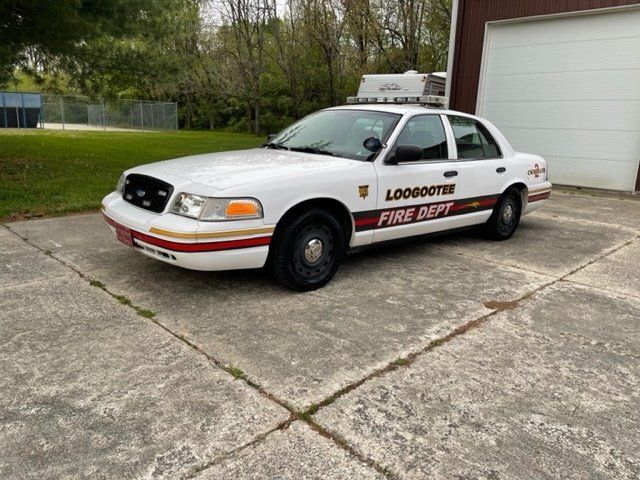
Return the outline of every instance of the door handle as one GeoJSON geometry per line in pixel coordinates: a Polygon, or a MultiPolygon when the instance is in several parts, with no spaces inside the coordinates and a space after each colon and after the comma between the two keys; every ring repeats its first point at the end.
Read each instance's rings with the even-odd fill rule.
{"type": "Polygon", "coordinates": [[[506,171],[506,167],[500,167],[496,169],[496,172],[499,173],[504,173],[506,171]]]}
{"type": "Polygon", "coordinates": [[[456,171],[448,171],[444,172],[444,174],[445,177],[450,177],[457,176],[458,174],[458,172],[456,171]]]}

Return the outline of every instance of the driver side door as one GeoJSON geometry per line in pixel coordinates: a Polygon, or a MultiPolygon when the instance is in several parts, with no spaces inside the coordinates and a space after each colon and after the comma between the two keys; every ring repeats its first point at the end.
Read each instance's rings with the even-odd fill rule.
{"type": "Polygon", "coordinates": [[[458,197],[458,169],[455,160],[450,160],[450,150],[443,118],[438,114],[420,114],[409,118],[403,126],[390,151],[382,160],[376,162],[376,171],[378,179],[378,191],[376,219],[371,218],[371,226],[374,230],[373,242],[380,242],[405,237],[430,233],[451,228],[455,202],[458,197]],[[404,162],[394,156],[399,145],[417,145],[423,150],[422,159],[404,162]]]}

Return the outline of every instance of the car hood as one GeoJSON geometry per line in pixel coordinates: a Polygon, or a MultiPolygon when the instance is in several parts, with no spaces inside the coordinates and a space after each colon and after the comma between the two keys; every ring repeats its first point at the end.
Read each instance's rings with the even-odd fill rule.
{"type": "Polygon", "coordinates": [[[178,178],[221,190],[258,181],[262,181],[324,170],[337,169],[361,164],[360,161],[322,155],[260,148],[245,150],[197,155],[154,163],[135,168],[129,173],[141,173],[169,181],[178,178]]]}

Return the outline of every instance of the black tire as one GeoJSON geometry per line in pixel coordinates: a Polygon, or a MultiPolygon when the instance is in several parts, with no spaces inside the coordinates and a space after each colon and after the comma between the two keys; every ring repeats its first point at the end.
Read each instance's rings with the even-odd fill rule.
{"type": "Polygon", "coordinates": [[[522,207],[521,194],[517,189],[511,188],[502,195],[494,208],[492,215],[483,226],[483,232],[487,238],[498,241],[505,240],[511,237],[515,231],[520,221],[522,207]]]}
{"type": "Polygon", "coordinates": [[[338,220],[331,214],[323,209],[311,208],[307,210],[283,219],[283,224],[278,227],[270,247],[267,267],[272,275],[278,282],[291,289],[299,291],[309,291],[317,289],[328,283],[334,276],[346,252],[346,238],[344,229],[338,220]]]}

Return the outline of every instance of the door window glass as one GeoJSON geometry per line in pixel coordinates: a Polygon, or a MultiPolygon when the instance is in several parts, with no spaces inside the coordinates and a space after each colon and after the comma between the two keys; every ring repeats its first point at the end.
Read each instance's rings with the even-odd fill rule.
{"type": "Polygon", "coordinates": [[[476,126],[479,132],[481,143],[482,143],[485,156],[485,158],[497,158],[501,157],[501,153],[496,141],[495,140],[488,131],[485,126],[478,122],[476,122],[476,126]]]}
{"type": "Polygon", "coordinates": [[[490,134],[484,125],[470,118],[455,116],[450,116],[449,120],[455,137],[458,155],[458,159],[473,159],[496,158],[501,156],[499,148],[496,141],[490,134]]]}
{"type": "Polygon", "coordinates": [[[421,147],[423,151],[423,159],[427,160],[448,159],[448,153],[446,137],[443,125],[439,115],[419,115],[410,119],[404,127],[396,142],[396,147],[402,145],[417,145],[421,147]]]}

